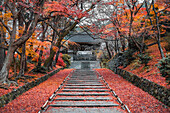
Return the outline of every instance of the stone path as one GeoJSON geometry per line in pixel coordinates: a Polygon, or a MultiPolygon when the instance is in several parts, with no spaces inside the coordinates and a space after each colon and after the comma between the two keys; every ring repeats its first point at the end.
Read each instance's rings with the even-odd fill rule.
{"type": "Polygon", "coordinates": [[[115,96],[111,93],[109,88],[106,85],[102,79],[102,78],[97,75],[94,71],[90,70],[75,70],[73,74],[68,77],[68,78],[61,89],[56,92],[52,99],[52,100],[49,101],[47,107],[43,110],[40,112],[55,113],[122,113],[126,111],[124,110],[122,110],[121,105],[115,100],[117,100],[115,96]]]}

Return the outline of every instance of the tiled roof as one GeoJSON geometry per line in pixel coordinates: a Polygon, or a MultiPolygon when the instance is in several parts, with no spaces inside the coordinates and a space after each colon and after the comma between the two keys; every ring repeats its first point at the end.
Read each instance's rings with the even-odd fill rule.
{"type": "MultiPolygon", "coordinates": [[[[74,34],[74,36],[73,36],[68,40],[73,41],[79,43],[83,43],[96,44],[102,42],[98,39],[94,39],[90,36],[87,34],[74,34]]],[[[93,37],[95,37],[94,35],[93,37]]]]}

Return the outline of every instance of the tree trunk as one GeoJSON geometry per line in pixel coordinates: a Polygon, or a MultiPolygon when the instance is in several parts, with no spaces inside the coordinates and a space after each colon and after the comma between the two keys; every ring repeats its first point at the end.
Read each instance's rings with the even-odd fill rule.
{"type": "Polygon", "coordinates": [[[116,48],[117,52],[118,54],[119,52],[119,42],[118,38],[116,38],[116,42],[117,46],[116,45],[117,49],[116,48]]]}
{"type": "Polygon", "coordinates": [[[158,21],[159,21],[158,18],[158,16],[154,5],[154,1],[151,3],[153,4],[153,8],[155,15],[156,21],[156,25],[158,33],[157,34],[157,42],[160,53],[162,58],[164,58],[165,57],[163,51],[163,50],[160,43],[160,29],[158,21]]]}
{"type": "MultiPolygon", "coordinates": [[[[32,35],[35,30],[36,24],[37,26],[38,20],[40,15],[36,13],[34,14],[34,18],[33,20],[29,20],[31,21],[25,25],[24,33],[22,35],[19,39],[15,40],[16,36],[16,31],[17,27],[16,27],[17,25],[18,13],[15,6],[12,6],[13,14],[14,12],[13,17],[14,15],[13,20],[12,31],[10,33],[10,42],[9,42],[10,44],[8,49],[8,53],[5,59],[4,64],[0,72],[0,82],[4,82],[7,81],[8,77],[8,73],[12,62],[13,58],[14,51],[29,39],[32,35]],[[29,31],[28,29],[29,26],[29,31]]],[[[42,2],[37,3],[37,6],[41,7],[40,8],[40,10],[43,6],[44,2],[44,0],[40,1],[42,2]]],[[[6,28],[8,28],[8,31],[10,31],[10,29],[7,25],[6,28]]],[[[3,23],[2,20],[1,23],[3,23]]]]}
{"type": "Polygon", "coordinates": [[[2,69],[5,58],[5,50],[1,48],[0,49],[0,56],[1,54],[0,58],[1,56],[0,61],[0,71],[2,69]]]}
{"type": "Polygon", "coordinates": [[[6,81],[8,78],[7,79],[8,75],[8,74],[10,67],[13,57],[13,56],[15,49],[14,47],[10,46],[9,47],[8,52],[4,62],[4,64],[0,72],[0,83],[5,82],[6,82],[6,81]]]}
{"type": "Polygon", "coordinates": [[[20,69],[19,76],[23,76],[25,71],[25,62],[26,64],[25,59],[26,59],[25,56],[25,44],[26,43],[22,44],[22,53],[20,63],[21,61],[20,65],[20,69]]]}
{"type": "MultiPolygon", "coordinates": [[[[50,53],[50,55],[47,59],[44,64],[44,66],[48,68],[52,63],[54,57],[56,52],[52,49],[50,53]]],[[[61,45],[61,41],[62,41],[64,37],[58,37],[57,44],[56,42],[55,46],[58,47],[61,45]]]]}
{"type": "MultiPolygon", "coordinates": [[[[74,28],[78,23],[79,22],[75,22],[75,23],[71,25],[69,29],[65,30],[61,30],[60,33],[59,35],[58,33],[58,39],[55,45],[57,47],[59,47],[60,46],[62,41],[66,35],[68,35],[70,31],[74,29],[74,28]]],[[[53,60],[54,57],[56,52],[53,50],[50,52],[50,54],[49,58],[47,58],[44,64],[44,66],[48,68],[51,64],[52,64],[53,60]]],[[[56,31],[58,30],[55,30],[55,27],[54,30],[56,31]]],[[[88,13],[88,10],[87,11],[88,13]]]]}
{"type": "Polygon", "coordinates": [[[16,49],[16,48],[12,46],[14,41],[15,41],[16,33],[16,27],[17,23],[16,22],[16,17],[13,21],[13,29],[11,33],[10,40],[10,44],[8,48],[8,52],[4,62],[4,64],[0,72],[0,83],[5,82],[7,81],[8,77],[9,70],[13,59],[14,52],[16,49]]]}
{"type": "MultiPolygon", "coordinates": [[[[2,48],[0,48],[0,56],[1,54],[0,59],[0,71],[2,69],[5,58],[5,50],[2,48]]],[[[2,44],[3,40],[2,42],[3,38],[2,40],[4,33],[1,33],[4,31],[0,30],[1,34],[0,32],[0,44],[2,44]]],[[[2,27],[1,26],[1,28],[2,28],[2,27]]]]}
{"type": "Polygon", "coordinates": [[[134,12],[130,11],[131,16],[130,17],[129,32],[128,42],[128,46],[131,50],[132,48],[132,39],[131,35],[132,29],[133,17],[133,13],[134,12]]]}
{"type": "Polygon", "coordinates": [[[162,58],[166,57],[164,55],[164,53],[160,43],[160,39],[157,41],[159,50],[162,58]]]}
{"type": "MultiPolygon", "coordinates": [[[[20,63],[20,69],[18,77],[19,76],[23,76],[24,75],[25,67],[25,48],[26,44],[24,42],[22,45],[22,51],[20,63]]],[[[23,20],[20,13],[19,13],[18,17],[20,18],[18,19],[19,25],[19,30],[22,30],[22,28],[24,24],[23,25],[23,20]]],[[[22,33],[19,33],[20,38],[22,35],[22,33]]]]}
{"type": "Polygon", "coordinates": [[[112,58],[109,48],[107,40],[105,43],[106,44],[106,48],[108,53],[109,59],[111,59],[111,56],[112,58]]]}
{"type": "Polygon", "coordinates": [[[37,67],[41,67],[42,62],[42,58],[43,52],[44,51],[40,50],[38,61],[38,63],[37,67]]]}
{"type": "Polygon", "coordinates": [[[124,53],[125,49],[125,39],[123,37],[121,41],[122,46],[122,50],[124,53]]]}
{"type": "MultiPolygon", "coordinates": [[[[42,32],[41,42],[43,43],[45,38],[46,30],[47,32],[48,26],[43,22],[42,21],[42,26],[43,34],[42,32]]],[[[45,47],[41,46],[41,49],[39,54],[38,65],[36,66],[41,67],[42,62],[43,48],[45,47]]]]}
{"type": "Polygon", "coordinates": [[[13,57],[14,67],[13,71],[14,69],[14,76],[17,76],[17,68],[16,61],[15,57],[13,57]]]}
{"type": "MultiPolygon", "coordinates": [[[[0,56],[1,54],[0,59],[0,71],[2,69],[5,58],[5,50],[2,48],[0,48],[0,56]]],[[[4,40],[5,34],[5,30],[6,30],[0,23],[0,43],[1,45],[3,41],[4,44],[3,38],[4,40]]],[[[0,9],[0,16],[4,16],[2,14],[3,9],[1,7],[0,9]]],[[[4,1],[0,1],[0,5],[4,4],[2,2],[4,1]]]]}

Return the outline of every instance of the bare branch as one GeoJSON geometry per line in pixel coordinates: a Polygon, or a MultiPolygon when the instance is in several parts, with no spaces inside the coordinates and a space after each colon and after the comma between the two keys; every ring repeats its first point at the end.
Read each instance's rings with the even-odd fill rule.
{"type": "Polygon", "coordinates": [[[141,9],[144,3],[144,0],[143,2],[140,6],[135,12],[134,15],[136,15],[140,9],[141,9]]]}
{"type": "Polygon", "coordinates": [[[51,27],[56,33],[58,36],[60,35],[56,28],[57,27],[55,27],[51,24],[48,22],[44,22],[51,27]]]}
{"type": "Polygon", "coordinates": [[[170,7],[170,5],[167,5],[169,6],[157,12],[158,13],[159,13],[163,11],[164,11],[170,7]]]}
{"type": "Polygon", "coordinates": [[[9,32],[10,36],[12,32],[9,28],[0,17],[0,21],[7,30],[9,32]]]}

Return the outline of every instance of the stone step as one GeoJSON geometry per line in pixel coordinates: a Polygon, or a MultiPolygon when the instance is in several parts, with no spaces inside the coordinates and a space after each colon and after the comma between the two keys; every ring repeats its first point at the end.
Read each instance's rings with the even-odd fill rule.
{"type": "Polygon", "coordinates": [[[47,112],[50,113],[124,113],[121,108],[113,107],[103,107],[97,108],[99,107],[95,108],[97,107],[88,107],[84,108],[78,107],[74,108],[76,107],[64,107],[59,109],[58,107],[52,107],[52,106],[48,108],[47,112]]]}
{"type": "MultiPolygon", "coordinates": [[[[69,84],[69,85],[72,84],[84,86],[104,86],[104,84],[100,83],[88,83],[80,82],[78,83],[66,83],[69,84]],[[98,85],[99,84],[101,85],[98,85]]],[[[66,86],[67,86],[68,85],[66,85],[66,86]]],[[[74,85],[71,85],[72,86],[74,85]]]]}
{"type": "Polygon", "coordinates": [[[59,113],[105,113],[122,113],[126,111],[119,111],[122,110],[119,103],[116,101],[116,97],[115,97],[110,93],[110,89],[105,85],[103,80],[93,71],[86,70],[80,71],[82,70],[75,70],[73,74],[73,75],[66,80],[62,89],[57,92],[56,91],[56,95],[48,105],[47,111],[44,110],[44,112],[59,113]]]}
{"type": "Polygon", "coordinates": [[[93,83],[91,84],[98,83],[96,84],[101,83],[103,82],[84,82],[86,81],[82,82],[81,81],[77,82],[72,82],[68,81],[65,83],[85,83],[83,84],[88,83],[93,83]]]}
{"type": "MultiPolygon", "coordinates": [[[[78,83],[66,83],[68,84],[86,84],[88,86],[96,86],[94,85],[92,84],[102,84],[100,83],[89,83],[81,82],[83,83],[80,82],[78,83]]],[[[102,86],[104,86],[103,84],[102,86]]],[[[83,86],[84,86],[85,85],[83,85],[83,86]]]]}
{"type": "Polygon", "coordinates": [[[100,82],[102,80],[69,80],[66,82],[100,82]]]}
{"type": "MultiPolygon", "coordinates": [[[[88,74],[84,72],[80,72],[82,73],[78,73],[71,75],[74,76],[98,76],[94,73],[92,73],[88,74]]],[[[87,71],[88,71],[88,70],[87,69],[87,71]]]]}
{"type": "Polygon", "coordinates": [[[76,80],[83,81],[81,80],[86,81],[101,81],[101,79],[70,79],[67,81],[78,81],[76,80]]]}
{"type": "Polygon", "coordinates": [[[70,77],[70,79],[77,79],[75,78],[84,79],[98,79],[98,77],[70,77]]]}
{"type": "Polygon", "coordinates": [[[61,93],[57,93],[57,95],[64,96],[109,96],[110,94],[111,93],[106,93],[100,92],[101,93],[94,92],[96,93],[92,92],[82,92],[84,93],[80,92],[76,92],[72,93],[68,92],[59,92],[61,93]]]}
{"type": "Polygon", "coordinates": [[[80,80],[76,81],[69,81],[69,80],[66,82],[92,82],[90,83],[97,82],[101,82],[99,81],[78,81],[80,80]]]}
{"type": "Polygon", "coordinates": [[[103,86],[103,84],[66,84],[66,86],[103,86]]]}
{"type": "Polygon", "coordinates": [[[83,78],[79,79],[75,78],[71,78],[68,80],[102,80],[98,78],[83,78]]]}
{"type": "Polygon", "coordinates": [[[107,97],[105,96],[100,96],[94,97],[96,96],[90,97],[72,97],[66,96],[68,97],[57,97],[53,99],[56,100],[61,100],[74,101],[83,101],[87,100],[85,101],[92,100],[90,101],[94,100],[98,101],[101,100],[99,101],[104,100],[112,100],[112,98],[108,96],[107,97]]]}
{"type": "Polygon", "coordinates": [[[80,74],[78,75],[71,75],[74,76],[98,76],[94,74],[86,75],[88,74],[84,75],[80,74]]]}
{"type": "Polygon", "coordinates": [[[80,75],[73,75],[70,77],[77,76],[83,76],[81,77],[88,76],[98,76],[94,74],[88,75],[82,75],[78,74],[80,75]]]}
{"type": "Polygon", "coordinates": [[[75,75],[75,74],[71,76],[98,76],[94,74],[88,74],[84,75],[80,74],[75,75]]]}
{"type": "Polygon", "coordinates": [[[92,81],[96,81],[100,82],[102,80],[96,79],[97,80],[93,79],[87,79],[89,80],[85,79],[72,79],[74,80],[70,79],[66,81],[88,81],[88,82],[92,81]]]}
{"type": "Polygon", "coordinates": [[[84,75],[78,74],[80,75],[71,75],[74,76],[98,76],[94,74],[86,75],[88,74],[84,75]]]}
{"type": "Polygon", "coordinates": [[[96,76],[98,75],[92,74],[79,74],[75,75],[75,74],[71,76],[96,76]]]}
{"type": "Polygon", "coordinates": [[[84,78],[85,77],[81,78],[71,78],[68,80],[102,80],[98,78],[88,78],[90,77],[84,78]]]}
{"type": "Polygon", "coordinates": [[[52,102],[50,106],[55,107],[110,107],[119,106],[119,105],[111,101],[56,101],[52,102]]]}
{"type": "Polygon", "coordinates": [[[74,78],[85,79],[85,78],[88,79],[97,79],[98,77],[93,76],[95,77],[88,76],[90,77],[71,77],[69,78],[76,79],[74,78]]]}
{"type": "Polygon", "coordinates": [[[81,71],[73,73],[73,75],[94,75],[96,73],[94,71],[84,70],[82,71],[81,71]]]}
{"type": "Polygon", "coordinates": [[[64,89],[61,91],[66,92],[109,92],[109,89],[64,89]]]}
{"type": "Polygon", "coordinates": [[[65,83],[72,84],[70,83],[75,84],[101,84],[101,82],[67,82],[65,83]]]}
{"type": "Polygon", "coordinates": [[[66,88],[73,89],[106,89],[106,86],[64,86],[65,90],[66,88]]]}

